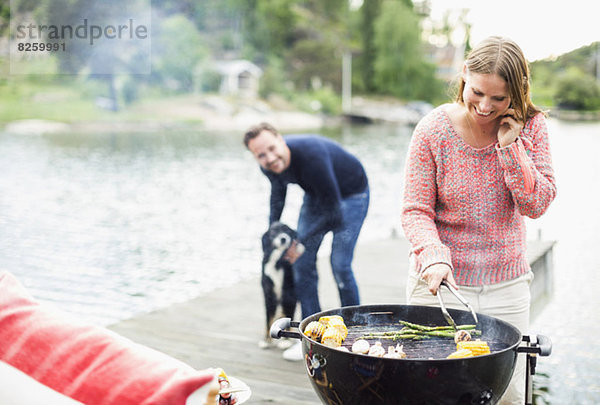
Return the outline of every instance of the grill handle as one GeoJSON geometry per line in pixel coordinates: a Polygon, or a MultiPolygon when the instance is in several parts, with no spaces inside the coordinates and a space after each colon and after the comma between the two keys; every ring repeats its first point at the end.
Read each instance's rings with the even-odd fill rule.
{"type": "Polygon", "coordinates": [[[541,335],[522,335],[522,341],[527,343],[526,345],[517,347],[517,352],[524,353],[533,353],[538,354],[541,356],[550,356],[552,349],[552,344],[551,340],[547,336],[541,335]]]}
{"type": "Polygon", "coordinates": [[[270,330],[270,337],[277,339],[284,337],[293,338],[297,339],[302,340],[302,334],[298,332],[291,331],[285,330],[291,327],[297,328],[299,326],[299,322],[295,322],[291,321],[291,318],[280,318],[272,323],[270,330]]]}
{"type": "Polygon", "coordinates": [[[533,405],[533,376],[536,372],[537,359],[537,355],[544,356],[549,356],[552,351],[552,344],[550,339],[543,335],[523,335],[522,338],[524,345],[516,348],[518,353],[526,353],[527,358],[526,361],[526,398],[525,405],[533,405]]]}

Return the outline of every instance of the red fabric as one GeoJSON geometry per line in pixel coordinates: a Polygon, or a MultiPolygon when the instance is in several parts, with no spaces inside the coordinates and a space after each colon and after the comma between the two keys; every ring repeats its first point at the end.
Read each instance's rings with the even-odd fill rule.
{"type": "Polygon", "coordinates": [[[8,363],[49,387],[88,405],[173,405],[184,404],[190,394],[213,379],[213,373],[208,371],[197,371],[184,363],[164,354],[126,339],[106,329],[72,321],[34,301],[17,280],[9,272],[0,272],[0,359],[8,363]]]}

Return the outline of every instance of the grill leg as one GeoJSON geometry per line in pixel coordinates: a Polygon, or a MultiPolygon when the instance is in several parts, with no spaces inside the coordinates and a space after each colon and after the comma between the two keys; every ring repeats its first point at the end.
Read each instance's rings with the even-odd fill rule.
{"type": "Polygon", "coordinates": [[[533,376],[535,373],[535,369],[537,360],[537,356],[534,354],[529,354],[528,352],[526,362],[526,378],[525,405],[533,405],[533,376]]]}
{"type": "Polygon", "coordinates": [[[537,360],[537,355],[544,356],[549,356],[552,351],[552,344],[549,338],[542,335],[534,335],[530,336],[526,335],[521,338],[526,345],[517,348],[517,352],[522,353],[526,353],[526,370],[525,405],[533,405],[533,375],[535,375],[535,371],[537,360]]]}

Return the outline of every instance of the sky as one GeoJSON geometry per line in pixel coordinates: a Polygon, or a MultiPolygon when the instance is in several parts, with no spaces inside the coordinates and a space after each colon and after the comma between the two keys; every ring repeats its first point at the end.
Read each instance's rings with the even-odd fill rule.
{"type": "Polygon", "coordinates": [[[457,10],[468,9],[467,20],[471,25],[471,44],[474,45],[481,40],[490,35],[498,35],[511,38],[521,47],[527,59],[531,61],[559,55],[600,40],[600,25],[598,21],[598,11],[594,1],[584,0],[571,0],[563,2],[556,2],[545,0],[508,0],[496,1],[474,0],[431,0],[431,17],[435,19],[441,19],[447,9],[457,10]]]}

